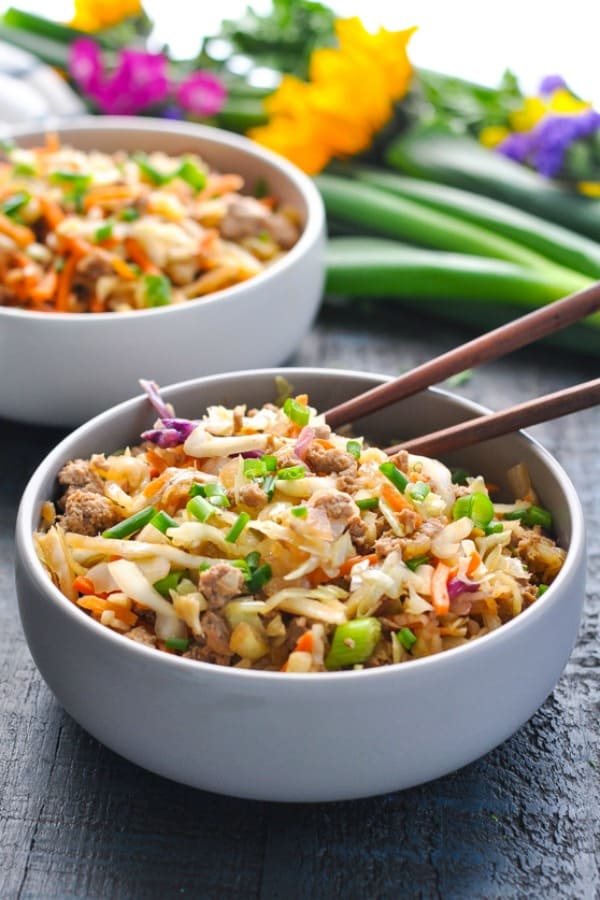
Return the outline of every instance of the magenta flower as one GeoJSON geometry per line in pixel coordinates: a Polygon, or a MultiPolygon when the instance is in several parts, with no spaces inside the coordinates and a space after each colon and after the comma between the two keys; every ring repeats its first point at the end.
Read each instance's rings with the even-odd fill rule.
{"type": "Polygon", "coordinates": [[[171,91],[167,73],[167,59],[164,55],[126,49],[119,53],[116,67],[109,75],[106,71],[100,50],[96,43],[90,39],[82,38],[74,42],[71,48],[69,67],[73,78],[85,95],[92,99],[103,113],[118,115],[133,115],[166,99],[171,91]]]}
{"type": "Polygon", "coordinates": [[[181,106],[188,111],[200,117],[206,117],[214,115],[221,110],[225,102],[227,94],[226,89],[218,77],[208,71],[197,71],[188,76],[177,88],[177,99],[181,106]]]}

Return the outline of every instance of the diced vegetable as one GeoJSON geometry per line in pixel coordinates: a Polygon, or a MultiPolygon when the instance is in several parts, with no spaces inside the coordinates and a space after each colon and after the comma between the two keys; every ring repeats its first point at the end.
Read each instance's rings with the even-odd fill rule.
{"type": "Polygon", "coordinates": [[[250,520],[250,515],[243,511],[238,516],[230,530],[225,537],[226,542],[234,543],[238,538],[250,520]]]}
{"type": "Polygon", "coordinates": [[[152,525],[164,534],[170,528],[177,527],[178,523],[169,515],[164,510],[160,510],[150,521],[151,526],[152,525]]]}
{"type": "Polygon", "coordinates": [[[304,426],[308,424],[310,417],[310,412],[307,406],[290,397],[286,399],[283,405],[283,411],[291,421],[298,425],[304,426]]]}
{"type": "Polygon", "coordinates": [[[394,634],[398,640],[406,651],[410,651],[413,645],[416,643],[417,639],[413,631],[409,627],[404,627],[394,634]]]}
{"type": "Polygon", "coordinates": [[[198,495],[199,496],[194,496],[187,502],[186,507],[187,511],[195,518],[202,522],[207,521],[215,512],[215,506],[209,502],[206,498],[198,495]]]}
{"type": "Polygon", "coordinates": [[[452,510],[453,519],[458,519],[464,516],[471,518],[475,527],[483,529],[490,523],[494,515],[494,507],[492,502],[488,496],[481,492],[476,492],[459,498],[455,503],[452,510]]]}
{"type": "Polygon", "coordinates": [[[330,648],[324,660],[325,667],[329,670],[335,670],[364,663],[372,655],[381,635],[381,623],[376,617],[363,617],[349,621],[337,626],[333,636],[330,648]]]}
{"type": "Polygon", "coordinates": [[[379,466],[379,469],[402,494],[409,483],[409,482],[405,475],[391,462],[385,462],[379,466]]]}

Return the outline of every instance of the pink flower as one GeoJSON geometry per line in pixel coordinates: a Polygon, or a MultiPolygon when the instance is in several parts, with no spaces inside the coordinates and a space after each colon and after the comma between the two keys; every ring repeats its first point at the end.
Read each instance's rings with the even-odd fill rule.
{"type": "Polygon", "coordinates": [[[190,112],[200,117],[206,117],[217,114],[222,108],[226,100],[227,92],[224,86],[217,76],[209,72],[203,71],[197,71],[188,76],[177,88],[177,99],[181,106],[190,112]]]}
{"type": "MultiPolygon", "coordinates": [[[[92,39],[82,38],[72,44],[69,63],[71,76],[86,97],[92,99],[102,113],[117,115],[134,115],[148,108],[168,101],[174,94],[181,108],[199,117],[213,116],[222,109],[228,92],[218,77],[209,72],[195,71],[178,84],[170,83],[167,73],[168,60],[164,55],[135,50],[125,49],[118,54],[116,66],[108,73],[99,47],[92,39]]],[[[172,104],[165,109],[165,115],[170,118],[178,117],[176,108],[172,104]]]]}
{"type": "Polygon", "coordinates": [[[162,55],[133,50],[122,50],[119,54],[116,67],[111,73],[107,75],[99,46],[93,41],[85,37],[74,42],[71,48],[69,67],[73,78],[87,96],[94,101],[103,113],[118,115],[133,115],[148,107],[164,101],[170,93],[170,86],[166,71],[167,59],[162,55]]]}

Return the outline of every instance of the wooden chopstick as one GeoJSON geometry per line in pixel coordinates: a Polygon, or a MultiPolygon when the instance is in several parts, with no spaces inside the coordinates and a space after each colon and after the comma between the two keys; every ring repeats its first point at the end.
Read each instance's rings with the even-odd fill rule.
{"type": "Polygon", "coordinates": [[[451,376],[490,360],[495,359],[544,337],[561,330],[600,309],[600,282],[596,282],[587,288],[554,302],[482,335],[415,368],[397,378],[333,407],[325,413],[326,422],[334,429],[357,418],[376,411],[392,403],[412,395],[451,376]]]}
{"type": "Polygon", "coordinates": [[[600,404],[600,378],[545,396],[528,401],[503,411],[484,415],[432,433],[424,435],[386,449],[387,454],[392,454],[401,449],[433,456],[437,456],[533,425],[600,404]]]}

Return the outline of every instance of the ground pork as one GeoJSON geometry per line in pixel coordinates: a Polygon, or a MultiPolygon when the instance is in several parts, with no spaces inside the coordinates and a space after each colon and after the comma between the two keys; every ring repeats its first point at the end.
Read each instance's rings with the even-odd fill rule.
{"type": "Polygon", "coordinates": [[[225,563],[217,563],[199,574],[199,588],[212,609],[219,609],[229,601],[243,592],[244,582],[244,576],[240,569],[225,563]]]}
{"type": "Polygon", "coordinates": [[[349,475],[357,472],[357,462],[352,454],[333,448],[326,448],[313,440],[308,446],[304,455],[304,460],[311,470],[320,474],[344,473],[349,475]]]}
{"type": "Polygon", "coordinates": [[[60,471],[58,477],[59,484],[66,486],[67,489],[58,502],[58,507],[64,510],[68,496],[75,490],[80,489],[92,493],[104,494],[103,482],[91,468],[89,462],[82,459],[75,459],[67,462],[60,471]]]}
{"type": "Polygon", "coordinates": [[[96,492],[75,488],[66,494],[64,515],[59,518],[58,522],[65,531],[73,532],[84,535],[94,536],[113,526],[122,519],[122,515],[116,506],[107,498],[96,492]]]}
{"type": "Polygon", "coordinates": [[[251,483],[243,486],[239,490],[239,497],[240,503],[252,508],[259,508],[265,506],[268,500],[267,495],[263,489],[257,483],[251,483]]]}
{"type": "Polygon", "coordinates": [[[155,647],[156,645],[156,636],[152,634],[143,626],[137,626],[125,633],[125,636],[134,641],[148,646],[155,647]]]}
{"type": "Polygon", "coordinates": [[[182,656],[192,659],[222,665],[229,665],[231,659],[234,654],[229,645],[229,629],[224,620],[216,613],[209,610],[201,618],[201,623],[204,635],[204,643],[194,643],[182,656]]]}

